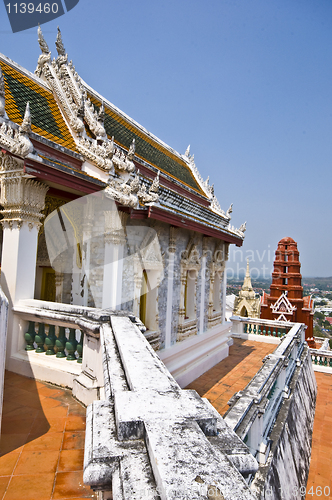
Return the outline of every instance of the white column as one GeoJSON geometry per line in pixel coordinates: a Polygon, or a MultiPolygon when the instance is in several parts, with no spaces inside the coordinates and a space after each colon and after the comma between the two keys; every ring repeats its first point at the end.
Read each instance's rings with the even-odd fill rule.
{"type": "Polygon", "coordinates": [[[166,318],[165,341],[165,348],[169,348],[171,345],[171,339],[172,321],[173,291],[174,271],[174,267],[175,253],[170,251],[169,250],[168,269],[168,278],[167,299],[166,318]]]}
{"type": "Polygon", "coordinates": [[[105,212],[105,249],[104,260],[103,281],[102,308],[121,309],[123,270],[124,246],[126,243],[125,227],[127,216],[124,212],[114,210],[105,212]]]}
{"type": "Polygon", "coordinates": [[[32,179],[25,179],[22,168],[24,163],[0,152],[1,197],[0,204],[5,208],[2,212],[3,237],[1,282],[1,286],[9,302],[8,326],[7,359],[13,354],[24,348],[25,344],[22,325],[10,310],[19,300],[34,298],[37,250],[38,233],[42,216],[41,211],[44,207],[46,194],[48,187],[32,179]]]}
{"type": "Polygon", "coordinates": [[[226,320],[226,299],[227,279],[227,263],[229,252],[229,244],[225,243],[224,244],[224,264],[223,279],[222,288],[223,292],[222,303],[222,324],[225,324],[226,320]]]}
{"type": "Polygon", "coordinates": [[[123,263],[123,245],[119,243],[117,245],[111,241],[107,241],[105,247],[105,259],[103,279],[103,289],[102,308],[120,309],[121,304],[122,279],[123,263]]]}
{"type": "Polygon", "coordinates": [[[222,301],[222,323],[223,325],[226,321],[226,294],[227,282],[226,263],[223,274],[222,293],[223,294],[222,301]]]}
{"type": "Polygon", "coordinates": [[[205,307],[204,309],[205,301],[205,285],[206,281],[205,277],[206,271],[206,255],[204,252],[202,258],[201,279],[201,292],[200,311],[199,330],[199,334],[203,334],[204,330],[204,321],[205,307]]]}

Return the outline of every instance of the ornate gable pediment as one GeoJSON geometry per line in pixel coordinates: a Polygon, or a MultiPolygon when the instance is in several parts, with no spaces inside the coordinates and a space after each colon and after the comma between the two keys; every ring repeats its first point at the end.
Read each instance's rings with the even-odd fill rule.
{"type": "Polygon", "coordinates": [[[285,293],[283,293],[275,303],[270,306],[274,314],[279,314],[278,321],[289,321],[289,317],[287,320],[286,318],[287,316],[291,316],[296,309],[296,306],[293,306],[287,297],[285,293]]]}

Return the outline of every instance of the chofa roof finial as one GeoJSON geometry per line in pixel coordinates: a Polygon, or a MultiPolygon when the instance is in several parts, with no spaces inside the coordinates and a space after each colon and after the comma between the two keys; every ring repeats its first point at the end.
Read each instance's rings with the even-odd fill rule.
{"type": "Polygon", "coordinates": [[[49,48],[47,42],[46,42],[41,29],[40,24],[38,26],[38,42],[41,50],[43,54],[48,54],[50,53],[49,48]]]}
{"type": "Polygon", "coordinates": [[[57,28],[58,32],[57,33],[57,37],[55,43],[57,51],[59,56],[66,56],[66,53],[62,38],[62,35],[59,26],[57,28]]]}
{"type": "Polygon", "coordinates": [[[21,132],[28,134],[31,132],[31,117],[29,100],[26,105],[26,107],[25,112],[22,124],[20,128],[21,132]]]}

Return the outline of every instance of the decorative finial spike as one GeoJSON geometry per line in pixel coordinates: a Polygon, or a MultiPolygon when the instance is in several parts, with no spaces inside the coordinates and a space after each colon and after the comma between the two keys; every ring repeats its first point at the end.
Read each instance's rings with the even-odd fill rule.
{"type": "Polygon", "coordinates": [[[130,161],[132,161],[134,157],[135,151],[135,138],[133,138],[133,140],[130,146],[127,156],[130,161]]]}
{"type": "Polygon", "coordinates": [[[20,128],[21,132],[28,134],[31,132],[31,117],[29,100],[26,105],[26,107],[24,117],[22,124],[20,128]]]}
{"type": "Polygon", "coordinates": [[[104,101],[102,101],[101,104],[98,115],[98,120],[103,123],[104,122],[105,114],[105,110],[104,101]]]}
{"type": "Polygon", "coordinates": [[[229,208],[226,213],[226,218],[227,216],[230,220],[231,217],[230,216],[233,210],[233,204],[232,202],[229,208]]]}
{"type": "Polygon", "coordinates": [[[186,150],[185,155],[186,157],[190,157],[190,144],[189,144],[186,150]]]}
{"type": "Polygon", "coordinates": [[[43,54],[48,54],[50,53],[48,45],[44,38],[40,25],[39,23],[38,28],[38,42],[41,50],[43,54]]]}
{"type": "Polygon", "coordinates": [[[58,29],[56,41],[55,43],[57,51],[59,56],[66,56],[66,53],[62,38],[62,35],[59,26],[57,27],[57,31],[58,29]]]}
{"type": "Polygon", "coordinates": [[[1,64],[0,66],[0,96],[4,96],[5,94],[4,78],[3,75],[1,67],[1,64]]]}

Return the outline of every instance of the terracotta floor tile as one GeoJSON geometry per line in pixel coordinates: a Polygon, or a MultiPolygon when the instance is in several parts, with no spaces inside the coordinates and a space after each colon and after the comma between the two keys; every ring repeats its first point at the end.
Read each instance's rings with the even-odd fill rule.
{"type": "Polygon", "coordinates": [[[60,454],[60,459],[58,467],[59,472],[84,470],[83,469],[84,449],[74,449],[72,450],[62,450],[60,454]]]}
{"type": "Polygon", "coordinates": [[[3,408],[2,416],[4,417],[13,411],[17,409],[22,408],[21,404],[16,401],[7,401],[5,406],[3,408]]]}
{"type": "Polygon", "coordinates": [[[12,417],[6,416],[2,418],[1,431],[4,434],[26,434],[30,432],[33,422],[34,418],[22,418],[22,416],[18,416],[12,417]]]}
{"type": "Polygon", "coordinates": [[[20,456],[20,452],[15,451],[10,453],[9,453],[1,457],[0,458],[0,476],[5,476],[10,475],[12,474],[18,460],[20,456]]]}
{"type": "Polygon", "coordinates": [[[15,476],[20,475],[29,474],[36,474],[55,473],[58,461],[59,455],[58,451],[25,451],[23,450],[19,459],[16,467],[14,473],[15,476]]]}
{"type": "Polygon", "coordinates": [[[86,426],[86,420],[85,416],[68,416],[66,420],[65,426],[65,430],[67,431],[80,430],[85,430],[86,426]]]}
{"type": "Polygon", "coordinates": [[[25,445],[23,449],[25,452],[40,451],[46,450],[55,451],[59,451],[62,445],[63,439],[63,432],[56,433],[47,433],[40,436],[36,436],[30,435],[29,440],[25,445]]]}
{"type": "Polygon", "coordinates": [[[85,432],[81,431],[77,432],[66,432],[64,433],[63,450],[82,449],[84,448],[85,434],[85,432]]]}
{"type": "Polygon", "coordinates": [[[30,434],[45,433],[50,432],[52,433],[57,432],[61,432],[65,429],[66,417],[52,418],[53,417],[46,418],[44,415],[42,418],[38,417],[35,419],[31,428],[30,434]]]}
{"type": "Polygon", "coordinates": [[[1,435],[0,446],[0,457],[14,450],[20,451],[24,448],[23,447],[27,441],[28,437],[28,434],[3,434],[1,435]]]}
{"type": "Polygon", "coordinates": [[[91,489],[83,484],[83,471],[79,471],[75,472],[61,472],[57,473],[53,497],[54,500],[63,499],[68,499],[77,497],[84,498],[88,498],[92,496],[91,494],[93,493],[91,489]]]}
{"type": "Polygon", "coordinates": [[[56,387],[48,386],[44,385],[46,386],[42,387],[38,390],[38,394],[41,395],[42,395],[48,398],[54,398],[62,395],[63,392],[64,391],[56,387]]]}
{"type": "Polygon", "coordinates": [[[4,500],[50,500],[54,482],[54,474],[52,473],[35,474],[30,474],[18,476],[13,476],[11,480],[4,498],[4,500]]]}
{"type": "Polygon", "coordinates": [[[65,407],[64,404],[63,406],[59,400],[48,397],[47,397],[41,401],[41,405],[43,410],[44,410],[47,408],[52,408],[52,409],[56,407],[65,407]]]}
{"type": "Polygon", "coordinates": [[[69,409],[68,415],[71,416],[86,416],[86,408],[81,405],[78,403],[70,404],[69,409]]]}
{"type": "Polygon", "coordinates": [[[0,498],[3,498],[3,494],[4,495],[8,485],[11,478],[10,476],[2,477],[0,475],[0,498]]]}

